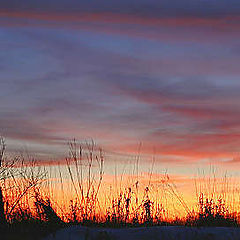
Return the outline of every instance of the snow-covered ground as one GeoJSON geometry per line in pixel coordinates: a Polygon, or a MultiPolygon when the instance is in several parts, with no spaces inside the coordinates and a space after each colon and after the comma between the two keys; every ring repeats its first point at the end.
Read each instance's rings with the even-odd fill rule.
{"type": "Polygon", "coordinates": [[[58,231],[54,234],[52,234],[42,240],[216,240],[240,240],[240,228],[225,228],[221,227],[213,228],[203,228],[205,227],[197,228],[184,227],[170,226],[163,227],[129,228],[116,229],[104,228],[90,228],[78,226],[73,226],[68,228],[62,229],[58,231]]]}

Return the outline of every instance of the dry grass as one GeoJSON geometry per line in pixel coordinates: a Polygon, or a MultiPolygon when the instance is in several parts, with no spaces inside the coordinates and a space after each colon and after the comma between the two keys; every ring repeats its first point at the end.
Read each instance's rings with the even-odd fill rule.
{"type": "MultiPolygon", "coordinates": [[[[79,144],[74,140],[69,144],[69,154],[66,160],[67,176],[70,181],[70,185],[74,192],[74,196],[64,209],[55,201],[51,189],[51,173],[42,167],[37,165],[35,160],[27,159],[23,156],[19,156],[9,159],[5,154],[6,145],[3,139],[0,139],[0,218],[1,228],[13,230],[13,226],[20,226],[21,231],[27,226],[33,226],[41,231],[51,230],[70,224],[97,225],[116,227],[133,226],[176,225],[207,226],[238,226],[238,213],[230,209],[226,196],[228,181],[224,179],[223,189],[220,195],[217,195],[216,180],[214,175],[212,182],[215,185],[213,189],[204,189],[203,186],[196,186],[197,204],[197,209],[190,210],[183,197],[175,185],[167,174],[163,174],[162,178],[157,186],[151,182],[152,174],[150,170],[148,183],[144,186],[140,186],[138,167],[139,161],[139,156],[136,160],[136,168],[137,173],[128,187],[121,186],[116,190],[117,194],[111,194],[105,197],[106,208],[102,206],[99,197],[102,191],[102,186],[104,175],[104,155],[102,149],[97,147],[93,141],[79,144]],[[170,221],[168,217],[168,209],[164,203],[167,193],[180,206],[186,211],[186,219],[176,218],[170,221]],[[157,197],[154,199],[152,193],[157,193],[157,197]]],[[[61,191],[64,196],[65,189],[63,185],[65,180],[60,168],[55,168],[55,173],[58,171],[61,191]]],[[[237,210],[239,206],[234,206],[237,210]]]]}

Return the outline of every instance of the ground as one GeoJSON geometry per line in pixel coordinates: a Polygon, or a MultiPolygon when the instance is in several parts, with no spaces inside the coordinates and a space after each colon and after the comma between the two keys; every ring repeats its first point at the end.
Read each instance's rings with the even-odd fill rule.
{"type": "Polygon", "coordinates": [[[63,229],[51,234],[42,240],[152,240],[205,240],[240,240],[240,228],[213,227],[206,228],[202,227],[198,228],[184,227],[173,226],[137,228],[123,228],[119,229],[101,228],[90,228],[78,226],[74,226],[63,229]]]}

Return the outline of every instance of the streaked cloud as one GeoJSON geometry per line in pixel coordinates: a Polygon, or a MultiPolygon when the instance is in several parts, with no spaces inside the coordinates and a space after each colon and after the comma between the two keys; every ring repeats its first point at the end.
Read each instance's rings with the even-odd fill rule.
{"type": "MultiPolygon", "coordinates": [[[[0,98],[0,132],[12,141],[12,150],[16,141],[33,142],[40,145],[47,143],[58,154],[63,143],[74,137],[81,139],[93,138],[107,149],[128,153],[137,152],[139,142],[143,143],[143,153],[151,154],[154,147],[158,155],[163,154],[174,162],[179,162],[179,157],[189,163],[212,157],[235,159],[238,151],[240,130],[239,119],[239,57],[240,47],[239,43],[240,7],[237,1],[213,1],[204,1],[200,6],[199,1],[174,1],[174,5],[168,1],[137,1],[126,1],[110,4],[106,1],[94,4],[84,1],[78,3],[71,1],[42,1],[38,4],[31,1],[3,3],[0,13],[0,98]]],[[[38,152],[44,151],[39,147],[38,152]]]]}

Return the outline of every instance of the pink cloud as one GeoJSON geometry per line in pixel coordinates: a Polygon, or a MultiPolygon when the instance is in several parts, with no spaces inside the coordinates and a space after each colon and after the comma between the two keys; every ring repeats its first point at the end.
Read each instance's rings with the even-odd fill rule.
{"type": "Polygon", "coordinates": [[[239,32],[240,18],[237,16],[232,16],[220,18],[200,17],[179,17],[175,18],[171,17],[162,17],[158,18],[154,17],[141,17],[133,15],[111,13],[107,12],[103,13],[86,13],[70,14],[64,13],[60,14],[52,12],[11,11],[5,10],[0,10],[0,17],[2,17],[2,25],[9,26],[36,26],[79,29],[99,32],[111,34],[117,34],[150,39],[155,40],[161,40],[176,41],[172,36],[177,36],[178,41],[182,41],[208,43],[211,41],[225,43],[231,38],[239,36],[239,32]],[[205,34],[209,34],[206,39],[205,34]]]}

